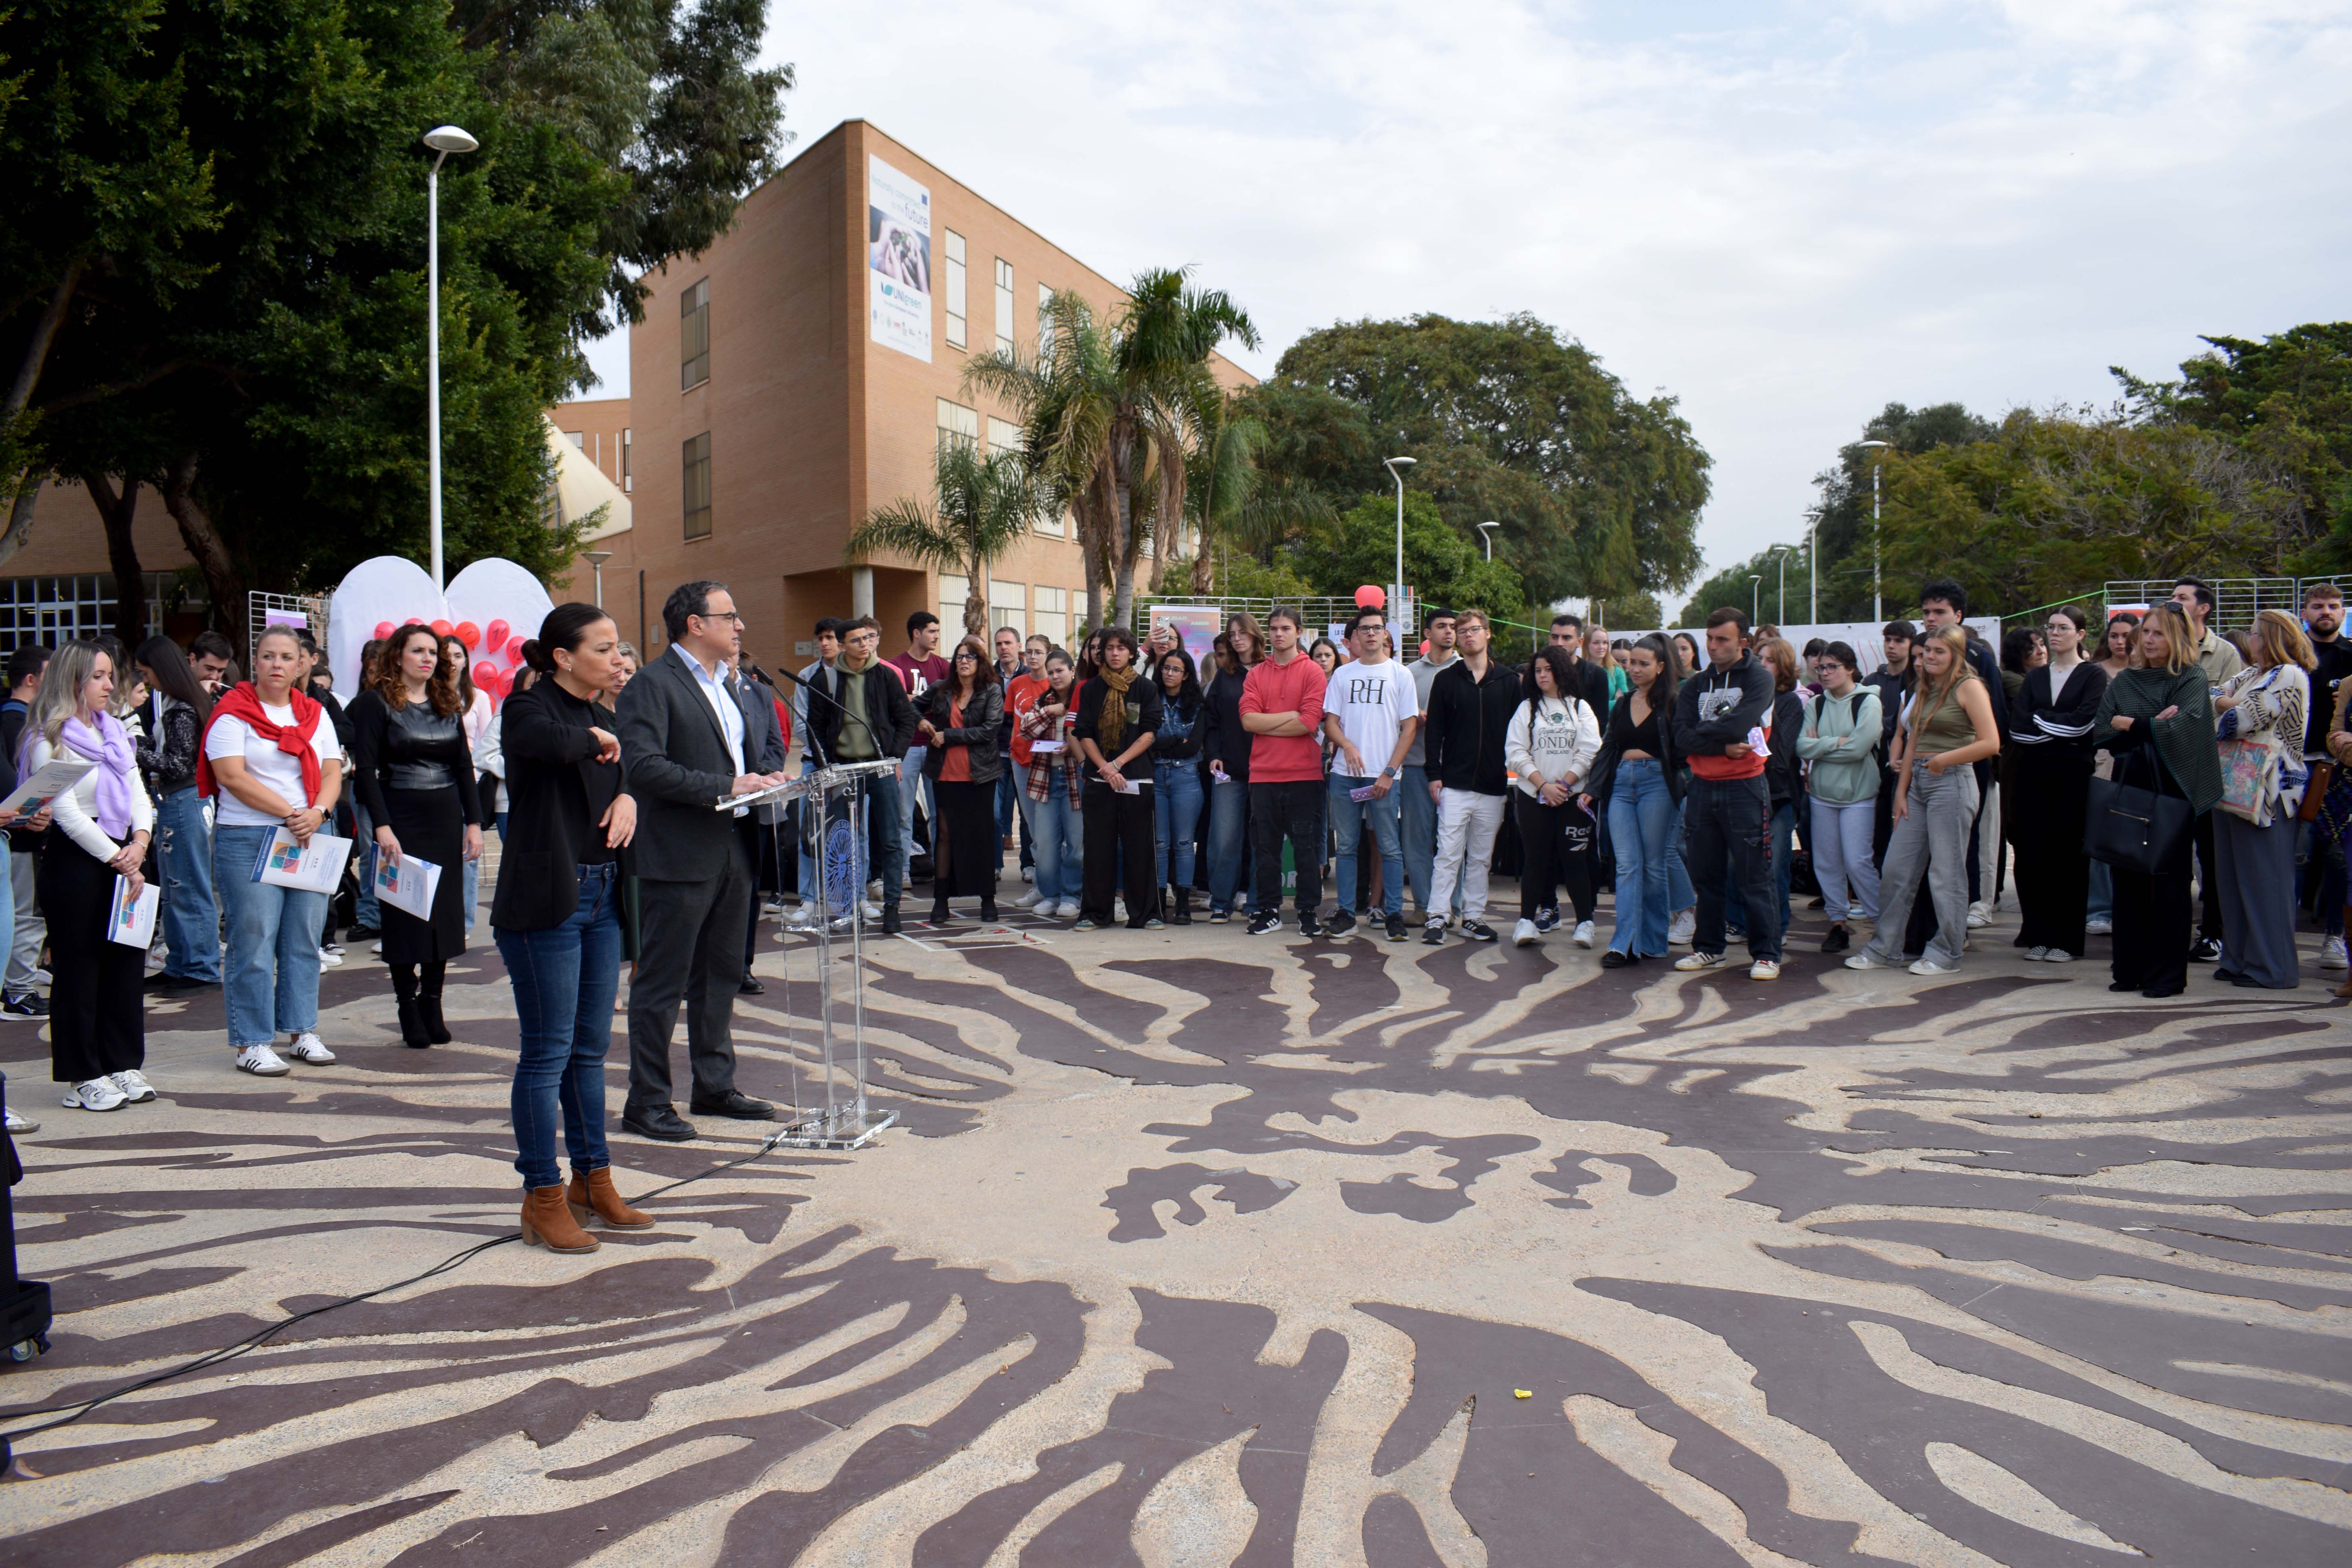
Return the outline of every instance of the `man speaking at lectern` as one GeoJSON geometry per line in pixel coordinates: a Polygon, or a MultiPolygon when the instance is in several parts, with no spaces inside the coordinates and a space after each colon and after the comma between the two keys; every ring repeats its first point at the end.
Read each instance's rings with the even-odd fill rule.
{"type": "Polygon", "coordinates": [[[637,961],[629,1000],[630,1072],[622,1128],[650,1139],[679,1142],[698,1134],[671,1105],[670,1044],[681,999],[687,1007],[692,1112],[745,1120],[769,1120],[775,1108],[735,1089],[730,1015],[744,970],[743,938],[751,894],[756,825],[751,814],[714,809],[720,796],[749,794],[785,782],[786,774],[754,773],[756,735],[731,666],[740,646],[740,618],[724,584],[698,580],[674,589],[662,608],[669,652],[651,661],[622,691],[615,712],[626,787],[640,807],[635,857],[640,896],[637,961]]]}

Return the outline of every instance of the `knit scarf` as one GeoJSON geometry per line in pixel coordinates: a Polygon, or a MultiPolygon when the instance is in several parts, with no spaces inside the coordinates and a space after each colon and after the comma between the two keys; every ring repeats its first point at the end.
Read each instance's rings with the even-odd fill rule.
{"type": "Polygon", "coordinates": [[[1107,757],[1114,757],[1124,746],[1127,737],[1127,713],[1126,694],[1139,674],[1137,667],[1130,665],[1116,671],[1106,668],[1098,670],[1097,678],[1107,687],[1108,690],[1097,722],[1097,743],[1107,757]]]}
{"type": "Polygon", "coordinates": [[[2221,799],[2222,786],[2209,687],[2201,668],[2192,664],[2177,672],[2144,668],[2126,668],[2112,681],[2102,698],[2093,734],[2112,741],[2114,717],[2131,717],[2136,728],[2144,728],[2171,777],[2197,812],[2208,812],[2221,799]],[[2154,717],[2170,706],[2179,710],[2169,720],[2154,717]]]}
{"type": "Polygon", "coordinates": [[[110,714],[100,712],[94,728],[77,716],[67,718],[59,731],[60,744],[96,764],[91,775],[94,783],[94,820],[110,838],[120,840],[128,836],[131,819],[130,775],[134,761],[133,746],[123,725],[110,714]]]}
{"type": "MultiPolygon", "coordinates": [[[[299,759],[304,795],[297,809],[307,806],[317,799],[323,782],[322,766],[312,739],[324,710],[322,704],[299,691],[289,690],[288,702],[293,712],[293,723],[282,727],[268,717],[252,682],[241,682],[219,700],[205,725],[205,731],[226,715],[247,723],[257,737],[299,759]]],[[[196,784],[200,798],[212,798],[219,789],[204,744],[198,745],[196,784]]]]}

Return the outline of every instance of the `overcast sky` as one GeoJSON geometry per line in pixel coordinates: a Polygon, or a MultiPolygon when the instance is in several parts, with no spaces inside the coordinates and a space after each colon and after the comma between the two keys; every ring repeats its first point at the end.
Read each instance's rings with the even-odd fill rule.
{"type": "MultiPolygon", "coordinates": [[[[1283,5],[1280,0],[793,6],[772,0],[769,55],[798,69],[787,117],[803,146],[845,118],[866,118],[1113,279],[1178,262],[1242,300],[1265,335],[1265,352],[1234,356],[1262,374],[1298,334],[1345,319],[1532,312],[1583,342],[1635,392],[1675,395],[1717,466],[1701,535],[1711,569],[1801,531],[1813,476],[1884,403],[1961,400],[1980,412],[2112,398],[2111,363],[2153,375],[2197,351],[2199,332],[2253,335],[2352,314],[2352,0],[1915,0],[1591,5],[1519,3],[1283,5]]],[[[625,353],[610,340],[593,356],[610,388],[626,388],[625,353]]]]}

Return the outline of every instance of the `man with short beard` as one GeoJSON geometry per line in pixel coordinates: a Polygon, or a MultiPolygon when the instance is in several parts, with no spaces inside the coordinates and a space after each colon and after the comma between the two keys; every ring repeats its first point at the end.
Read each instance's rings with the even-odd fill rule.
{"type": "MultiPolygon", "coordinates": [[[[2344,601],[2341,589],[2334,583],[2315,583],[2305,589],[2303,617],[2317,662],[2310,677],[2311,695],[2304,755],[2306,770],[2329,758],[2324,741],[2335,723],[2336,684],[2352,673],[2352,639],[2343,636],[2344,601]]],[[[2348,966],[2343,920],[2347,893],[2346,854],[2343,840],[2321,837],[2315,824],[2304,824],[2303,858],[2306,868],[2305,902],[2315,891],[2325,939],[2319,961],[2322,969],[2343,969],[2348,966]]]]}

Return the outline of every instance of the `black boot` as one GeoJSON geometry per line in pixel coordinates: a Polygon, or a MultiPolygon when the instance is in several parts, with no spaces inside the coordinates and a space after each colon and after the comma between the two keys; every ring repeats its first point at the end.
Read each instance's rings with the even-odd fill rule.
{"type": "Polygon", "coordinates": [[[1192,892],[1188,888],[1178,888],[1173,890],[1172,900],[1172,923],[1178,925],[1188,925],[1192,922],[1190,909],[1192,892]]]}
{"type": "Polygon", "coordinates": [[[881,932],[886,935],[898,935],[901,931],[901,917],[898,904],[894,902],[883,907],[881,921],[881,932]]]}
{"type": "Polygon", "coordinates": [[[951,919],[951,912],[945,899],[935,899],[929,916],[929,923],[934,926],[943,926],[949,924],[951,919]]]}
{"type": "Polygon", "coordinates": [[[405,1046],[415,1048],[426,1048],[434,1042],[426,1029],[418,1002],[413,999],[404,998],[397,1003],[398,1016],[403,1041],[405,1046]]]}
{"type": "Polygon", "coordinates": [[[442,996],[438,994],[420,995],[417,1004],[424,1029],[431,1044],[440,1045],[451,1043],[453,1037],[444,1020],[442,996]]]}
{"type": "Polygon", "coordinates": [[[982,898],[981,902],[980,918],[983,922],[993,922],[1001,919],[994,896],[991,894],[982,898]]]}

